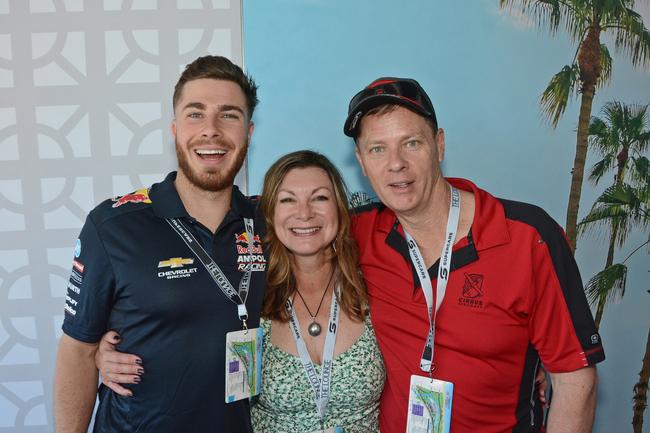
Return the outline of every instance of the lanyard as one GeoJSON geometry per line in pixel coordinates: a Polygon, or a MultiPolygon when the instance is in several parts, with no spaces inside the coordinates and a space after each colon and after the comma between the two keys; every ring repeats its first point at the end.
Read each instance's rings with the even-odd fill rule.
{"type": "Polygon", "coordinates": [[[248,317],[247,309],[245,304],[248,294],[252,270],[253,256],[254,228],[253,220],[248,218],[244,218],[244,223],[249,242],[248,241],[249,262],[243,275],[240,281],[238,291],[236,291],[221,269],[205,250],[179,218],[168,218],[166,221],[182,239],[186,244],[199,259],[211,276],[224,295],[237,305],[238,309],[238,315],[243,324],[244,329],[247,329],[246,321],[248,317]]]}
{"type": "Polygon", "coordinates": [[[330,397],[330,387],[331,383],[333,354],[338,326],[339,314],[339,307],[336,298],[338,292],[338,288],[332,295],[329,324],[323,351],[323,359],[321,377],[318,377],[304,340],[301,335],[299,322],[290,300],[286,300],[286,308],[290,315],[290,326],[305,373],[314,393],[314,399],[321,421],[323,420],[330,397]]]}
{"type": "Polygon", "coordinates": [[[424,260],[415,241],[411,235],[405,231],[410,256],[418,275],[425,298],[428,310],[429,324],[429,330],[420,363],[420,367],[422,371],[431,373],[435,367],[433,364],[435,329],[435,322],[438,311],[444,298],[448,281],[451,262],[452,250],[456,235],[460,213],[460,195],[457,189],[451,186],[451,199],[447,223],[445,240],[441,252],[437,280],[435,310],[435,316],[433,310],[433,292],[432,283],[425,265],[424,260]]]}

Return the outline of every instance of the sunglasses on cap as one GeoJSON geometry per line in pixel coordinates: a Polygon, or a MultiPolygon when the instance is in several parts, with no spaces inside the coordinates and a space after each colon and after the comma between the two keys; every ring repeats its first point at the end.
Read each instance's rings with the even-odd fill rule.
{"type": "Polygon", "coordinates": [[[369,110],[384,104],[395,104],[404,106],[421,115],[430,119],[434,122],[434,126],[437,127],[437,122],[433,106],[427,94],[417,81],[411,79],[395,78],[388,77],[378,79],[356,94],[350,101],[348,115],[344,127],[344,133],[351,137],[356,137],[360,120],[369,110]]]}

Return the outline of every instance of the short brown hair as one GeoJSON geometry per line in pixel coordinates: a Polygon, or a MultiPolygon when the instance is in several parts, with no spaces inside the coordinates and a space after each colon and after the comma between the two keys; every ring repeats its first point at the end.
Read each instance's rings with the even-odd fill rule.
{"type": "Polygon", "coordinates": [[[175,108],[182,95],[182,91],[185,84],[189,81],[206,78],[231,81],[239,85],[246,97],[249,119],[252,117],[255,108],[258,102],[257,93],[257,86],[251,76],[245,74],[241,68],[233,63],[225,57],[219,56],[205,56],[198,58],[191,63],[187,65],[174,88],[173,101],[173,107],[175,108]]]}
{"type": "Polygon", "coordinates": [[[351,235],[351,220],[348,211],[347,189],[340,173],[332,163],[324,155],[308,150],[303,150],[284,155],[271,166],[265,176],[260,205],[265,217],[267,228],[265,243],[269,259],[267,273],[267,285],[262,310],[262,316],[271,320],[288,321],[289,317],[284,304],[296,292],[296,282],[292,272],[290,252],[279,240],[274,229],[274,215],[279,189],[286,175],[293,169],[315,167],[323,169],[327,174],[333,185],[339,223],[338,232],[334,241],[334,250],[332,260],[337,283],[340,288],[340,307],[353,319],[364,320],[367,310],[367,293],[363,279],[358,270],[359,253],[356,242],[351,235]]]}

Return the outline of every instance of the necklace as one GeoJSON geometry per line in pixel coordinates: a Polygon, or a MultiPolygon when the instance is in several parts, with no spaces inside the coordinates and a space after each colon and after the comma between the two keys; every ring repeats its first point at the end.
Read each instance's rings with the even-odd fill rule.
{"type": "MultiPolygon", "coordinates": [[[[327,284],[324,289],[323,294],[319,303],[315,314],[312,314],[303,297],[296,287],[296,291],[299,296],[312,319],[312,321],[308,327],[308,332],[313,338],[321,334],[322,328],[320,324],[316,322],[316,318],[319,312],[323,302],[325,295],[333,277],[334,271],[333,268],[330,277],[327,284]]],[[[332,295],[335,296],[335,294],[332,295]]]]}

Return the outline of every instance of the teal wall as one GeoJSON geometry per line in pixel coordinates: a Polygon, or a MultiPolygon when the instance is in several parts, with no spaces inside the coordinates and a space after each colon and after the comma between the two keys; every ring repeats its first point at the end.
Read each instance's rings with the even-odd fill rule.
{"type": "MultiPolygon", "coordinates": [[[[353,142],[341,133],[349,100],[354,93],[378,76],[407,76],[415,78],[427,89],[435,105],[440,125],[446,130],[447,150],[444,168],[446,175],[468,177],[496,195],[542,205],[560,224],[564,222],[575,143],[578,103],[572,103],[555,131],[541,117],[537,98],[552,75],[571,60],[575,47],[561,32],[553,38],[515,16],[499,11],[497,0],[468,2],[412,0],[408,1],[366,0],[244,0],[244,64],[259,82],[261,103],[255,116],[256,126],[249,162],[249,184],[252,193],[260,191],[264,172],[278,156],[297,149],[313,148],[329,156],[341,168],[351,190],[368,189],[353,158],[353,142]]],[[[599,368],[601,379],[596,433],[631,431],[632,387],[637,382],[650,321],[650,298],[647,280],[650,260],[645,251],[630,260],[626,295],[620,303],[607,307],[601,330],[608,358],[599,368]]],[[[607,102],[614,99],[627,103],[650,103],[650,73],[633,69],[626,58],[614,55],[614,75],[610,86],[598,93],[594,102],[594,115],[607,102]]],[[[606,233],[580,240],[577,255],[585,281],[601,269],[605,259],[606,233]]],[[[580,216],[585,214],[606,183],[601,187],[584,186],[580,216]]],[[[634,232],[628,246],[639,244],[643,234],[634,232]]],[[[640,4],[645,20],[650,23],[649,6],[640,4]]],[[[650,413],[646,413],[645,433],[650,432],[650,413]]],[[[626,256],[630,246],[616,257],[626,256]]],[[[596,161],[590,157],[588,167],[596,161]]]]}

